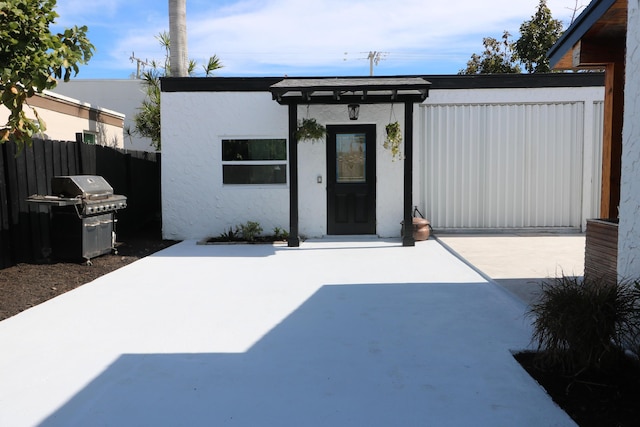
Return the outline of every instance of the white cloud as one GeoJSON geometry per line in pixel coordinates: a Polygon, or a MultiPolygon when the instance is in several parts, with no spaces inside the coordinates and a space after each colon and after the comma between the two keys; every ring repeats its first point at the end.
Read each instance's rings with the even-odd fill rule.
{"type": "Polygon", "coordinates": [[[481,2],[471,2],[467,0],[450,0],[446,2],[431,0],[353,1],[325,0],[310,3],[293,0],[275,0],[270,2],[245,3],[234,11],[228,9],[216,17],[216,11],[189,18],[189,54],[200,59],[217,52],[223,59],[229,58],[230,68],[240,67],[241,62],[247,63],[283,62],[295,66],[310,66],[341,62],[346,51],[352,55],[373,50],[389,52],[390,57],[400,57],[409,52],[422,52],[425,57],[458,57],[464,50],[467,58],[476,50],[480,50],[482,37],[487,36],[499,37],[505,29],[517,36],[518,26],[535,12],[537,1],[489,0],[481,2]]]}
{"type": "MultiPolygon", "coordinates": [[[[462,69],[471,54],[480,50],[483,36],[499,37],[507,29],[517,38],[519,25],[535,13],[539,0],[486,0],[481,2],[465,0],[362,0],[318,0],[311,2],[296,0],[262,0],[220,1],[188,0],[187,13],[190,57],[201,61],[216,53],[225,65],[223,74],[254,74],[261,75],[302,72],[323,74],[323,70],[339,68],[349,74],[354,68],[365,72],[369,66],[363,59],[368,51],[388,52],[384,65],[390,67],[402,62],[421,62],[427,64],[449,61],[458,63],[462,69]]],[[[59,0],[59,13],[69,13],[74,19],[86,16],[103,17],[101,23],[112,25],[111,40],[100,49],[107,49],[110,58],[131,70],[128,57],[133,50],[138,57],[161,59],[163,53],[154,37],[160,31],[168,29],[167,4],[151,0],[129,1],[99,0],[92,2],[80,0],[59,0]],[[98,16],[96,9],[102,10],[98,16]]],[[[576,0],[547,0],[555,18],[568,21],[576,0]]]]}

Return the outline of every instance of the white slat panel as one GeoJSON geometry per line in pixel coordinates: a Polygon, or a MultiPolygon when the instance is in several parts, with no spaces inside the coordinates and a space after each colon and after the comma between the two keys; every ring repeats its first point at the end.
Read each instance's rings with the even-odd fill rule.
{"type": "Polygon", "coordinates": [[[423,176],[422,188],[426,214],[436,229],[488,228],[569,227],[580,227],[582,190],[583,102],[565,103],[535,104],[451,104],[425,105],[420,109],[423,176]]]}

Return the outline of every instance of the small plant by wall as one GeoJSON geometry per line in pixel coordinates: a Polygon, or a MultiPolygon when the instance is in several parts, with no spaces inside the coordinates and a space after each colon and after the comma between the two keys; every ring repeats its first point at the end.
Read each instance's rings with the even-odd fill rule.
{"type": "Polygon", "coordinates": [[[243,224],[239,224],[234,227],[229,227],[229,229],[215,237],[207,238],[198,244],[221,243],[244,242],[251,243],[267,243],[283,241],[289,238],[289,233],[285,230],[279,227],[275,227],[272,235],[262,235],[263,229],[259,222],[253,221],[248,221],[243,224]]]}

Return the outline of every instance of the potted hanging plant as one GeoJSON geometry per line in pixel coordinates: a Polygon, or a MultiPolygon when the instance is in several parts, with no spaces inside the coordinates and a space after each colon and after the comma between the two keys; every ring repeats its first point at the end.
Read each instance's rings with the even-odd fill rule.
{"type": "Polygon", "coordinates": [[[386,125],[386,137],[383,145],[385,149],[390,150],[392,155],[393,160],[401,159],[400,145],[402,141],[402,135],[399,123],[397,122],[390,123],[386,125]]]}
{"type": "Polygon", "coordinates": [[[318,141],[323,139],[326,133],[326,128],[322,125],[317,122],[315,118],[305,118],[299,121],[296,133],[296,137],[298,141],[307,140],[314,141],[318,141]]]}

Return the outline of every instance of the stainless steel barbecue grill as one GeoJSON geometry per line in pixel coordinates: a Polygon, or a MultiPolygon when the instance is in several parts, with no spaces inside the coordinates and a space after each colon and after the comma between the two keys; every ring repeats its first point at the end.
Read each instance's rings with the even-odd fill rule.
{"type": "Polygon", "coordinates": [[[51,207],[51,235],[53,254],[56,258],[65,259],[84,259],[87,264],[91,264],[91,258],[114,251],[115,253],[115,213],[119,210],[127,207],[127,196],[113,194],[113,189],[103,177],[90,175],[77,175],[75,176],[61,176],[53,177],[51,181],[52,195],[34,195],[28,198],[29,202],[47,205],[51,207]]]}

